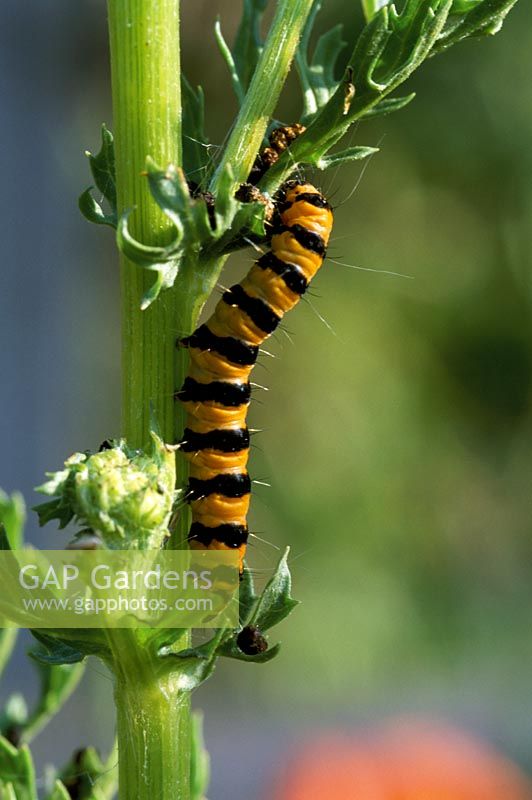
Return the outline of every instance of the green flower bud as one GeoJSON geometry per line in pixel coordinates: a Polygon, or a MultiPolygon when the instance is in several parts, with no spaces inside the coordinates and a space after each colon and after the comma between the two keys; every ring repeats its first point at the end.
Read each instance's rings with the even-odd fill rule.
{"type": "Polygon", "coordinates": [[[123,439],[111,447],[95,454],[75,453],[66,461],[64,470],[48,474],[49,480],[37,490],[55,499],[36,508],[42,526],[51,519],[58,519],[62,528],[73,518],[99,535],[104,545],[111,549],[147,549],[160,548],[169,534],[168,527],[176,495],[175,486],[175,455],[173,449],[165,445],[156,434],[151,433],[153,444],[150,453],[129,449],[123,439]]]}

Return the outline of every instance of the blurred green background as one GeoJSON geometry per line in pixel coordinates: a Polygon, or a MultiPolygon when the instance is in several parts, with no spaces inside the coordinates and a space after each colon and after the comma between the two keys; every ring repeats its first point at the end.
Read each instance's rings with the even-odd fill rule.
{"type": "MultiPolygon", "coordinates": [[[[382,147],[361,176],[362,165],[324,175],[308,174],[336,204],[335,227],[327,261],[308,300],[286,321],[290,339],[280,333],[269,347],[279,358],[264,360],[255,377],[270,389],[251,410],[251,425],[265,431],[254,439],[251,475],[272,485],[257,488],[251,523],[257,535],[250,549],[250,566],[266,577],[284,545],[291,544],[295,596],[304,603],[279,630],[283,654],[267,667],[222,663],[213,679],[195,695],[195,706],[205,709],[207,741],[213,757],[213,798],[265,798],[269,779],[288,748],[314,727],[354,727],[401,711],[448,719],[489,739],[532,772],[531,628],[532,588],[531,485],[532,393],[531,257],[532,7],[521,0],[496,38],[463,44],[425,64],[408,86],[419,94],[413,104],[396,115],[358,126],[350,143],[382,147]],[[405,277],[351,269],[333,262],[400,273],[405,277]]],[[[82,150],[98,148],[99,122],[111,120],[104,2],[89,0],[2,1],[0,86],[4,100],[2,134],[4,250],[0,315],[3,378],[1,486],[23,489],[32,504],[31,487],[75,449],[94,448],[119,427],[119,304],[116,259],[111,233],[84,225],[76,209],[76,196],[90,181],[82,150]]],[[[237,23],[239,4],[222,0],[185,0],[183,7],[183,56],[187,76],[206,89],[209,133],[214,144],[222,143],[236,107],[210,30],[219,12],[229,39],[237,23]]],[[[104,747],[111,737],[110,681],[95,661],[80,692],[36,749],[43,762],[89,740],[104,747]]],[[[328,0],[321,24],[344,21],[351,41],[362,20],[356,4],[328,0]]],[[[4,691],[33,681],[22,648],[4,691]]],[[[292,122],[300,110],[296,82],[291,80],[278,117],[292,122]]],[[[250,251],[233,258],[222,283],[243,275],[254,255],[250,251]]],[[[58,547],[63,540],[52,528],[40,533],[33,522],[29,537],[41,546],[58,547]]]]}

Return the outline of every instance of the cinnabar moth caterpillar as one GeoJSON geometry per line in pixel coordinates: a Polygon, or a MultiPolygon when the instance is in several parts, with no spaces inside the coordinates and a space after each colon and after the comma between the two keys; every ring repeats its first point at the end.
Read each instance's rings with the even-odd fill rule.
{"type": "Polygon", "coordinates": [[[298,123],[288,126],[281,126],[273,130],[269,136],[269,146],[263,148],[256,158],[247,181],[252,184],[256,184],[273,164],[277,162],[281,154],[289,147],[292,142],[306,130],[305,126],[298,123]]]}
{"type": "Polygon", "coordinates": [[[190,463],[190,474],[187,496],[192,512],[192,523],[189,535],[190,546],[194,549],[239,549],[241,573],[248,535],[247,515],[249,507],[251,482],[247,470],[250,437],[246,421],[251,392],[249,379],[261,345],[277,327],[284,315],[294,307],[323,262],[333,222],[330,205],[320,192],[310,184],[290,180],[282,188],[276,201],[276,221],[271,241],[271,250],[259,258],[242,281],[225,291],[209,320],[181,342],[190,349],[190,364],[188,374],[176,396],[185,406],[188,416],[180,448],[190,463]]]}

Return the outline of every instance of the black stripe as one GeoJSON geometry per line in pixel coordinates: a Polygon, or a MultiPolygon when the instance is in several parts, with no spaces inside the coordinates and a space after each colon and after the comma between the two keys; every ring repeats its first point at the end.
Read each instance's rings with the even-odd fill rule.
{"type": "Polygon", "coordinates": [[[293,235],[296,240],[303,248],[324,257],[326,250],[325,243],[322,237],[316,233],[299,224],[295,224],[284,229],[288,230],[293,235]]]}
{"type": "Polygon", "coordinates": [[[231,548],[237,548],[246,543],[248,536],[248,530],[246,526],[230,523],[223,524],[215,527],[209,527],[195,521],[191,526],[188,539],[204,545],[208,546],[214,541],[224,544],[231,548]]]}
{"type": "Polygon", "coordinates": [[[182,344],[205,351],[213,351],[235,364],[246,366],[253,365],[257,358],[259,346],[250,345],[234,337],[220,337],[211,332],[206,324],[202,324],[191,336],[181,340],[182,344]]]}
{"type": "Polygon", "coordinates": [[[262,256],[256,263],[263,269],[268,268],[281,277],[290,290],[299,295],[303,295],[308,286],[308,282],[305,276],[298,266],[294,264],[285,262],[280,259],[270,251],[262,256]]]}
{"type": "Polygon", "coordinates": [[[222,473],[213,478],[207,480],[203,480],[191,477],[189,480],[187,492],[187,501],[195,500],[204,498],[213,494],[219,494],[231,498],[238,498],[250,493],[251,489],[251,483],[249,475],[246,471],[245,473],[222,473]]]}
{"type": "Polygon", "coordinates": [[[331,209],[330,205],[324,196],[319,193],[314,193],[307,192],[298,194],[294,200],[294,202],[306,202],[318,208],[327,209],[331,209]]]}
{"type": "Polygon", "coordinates": [[[228,453],[237,452],[249,448],[250,438],[248,428],[234,429],[215,429],[205,433],[199,433],[185,427],[181,444],[181,450],[184,452],[197,452],[207,449],[211,449],[228,453]]]}
{"type": "Polygon", "coordinates": [[[175,393],[175,398],[185,402],[205,402],[212,401],[228,407],[234,407],[249,403],[251,389],[249,382],[243,383],[238,383],[226,381],[213,381],[207,384],[201,383],[192,378],[186,377],[182,388],[175,393]]]}
{"type": "Polygon", "coordinates": [[[223,294],[223,299],[226,304],[236,306],[249,316],[249,317],[256,326],[265,333],[270,334],[275,330],[281,320],[271,309],[266,302],[259,298],[249,296],[244,290],[241,285],[236,284],[223,294]]]}

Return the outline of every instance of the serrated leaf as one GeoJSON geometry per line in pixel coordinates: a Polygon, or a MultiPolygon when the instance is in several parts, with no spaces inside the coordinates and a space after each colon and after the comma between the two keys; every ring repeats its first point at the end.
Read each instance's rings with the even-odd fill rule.
{"type": "Polygon", "coordinates": [[[361,160],[379,152],[379,148],[358,146],[356,147],[352,147],[331,155],[320,158],[315,165],[321,170],[324,170],[333,167],[342,166],[340,165],[354,161],[361,160]]]}
{"type": "Polygon", "coordinates": [[[260,596],[249,624],[257,627],[260,631],[265,632],[290,614],[298,602],[291,597],[291,577],[287,561],[290,548],[287,548],[279,562],[275,572],[260,596]]]}
{"type": "Polygon", "coordinates": [[[5,782],[11,784],[15,794],[16,800],[37,800],[37,794],[34,768],[31,754],[27,746],[17,749],[4,738],[0,736],[0,775],[5,782]]]}
{"type": "Polygon", "coordinates": [[[73,518],[74,514],[70,506],[66,504],[62,498],[43,503],[33,507],[33,510],[37,513],[40,527],[44,526],[49,522],[55,520],[59,521],[59,528],[64,529],[73,518]]]}
{"type": "Polygon", "coordinates": [[[198,711],[192,713],[191,748],[190,771],[191,778],[190,785],[190,800],[204,800],[210,780],[210,760],[208,752],[205,747],[203,733],[203,715],[198,711]]]}
{"type": "Polygon", "coordinates": [[[233,47],[233,57],[237,73],[242,87],[247,90],[263,48],[263,41],[261,35],[261,25],[263,16],[268,4],[268,0],[244,0],[241,19],[233,47]]]}

